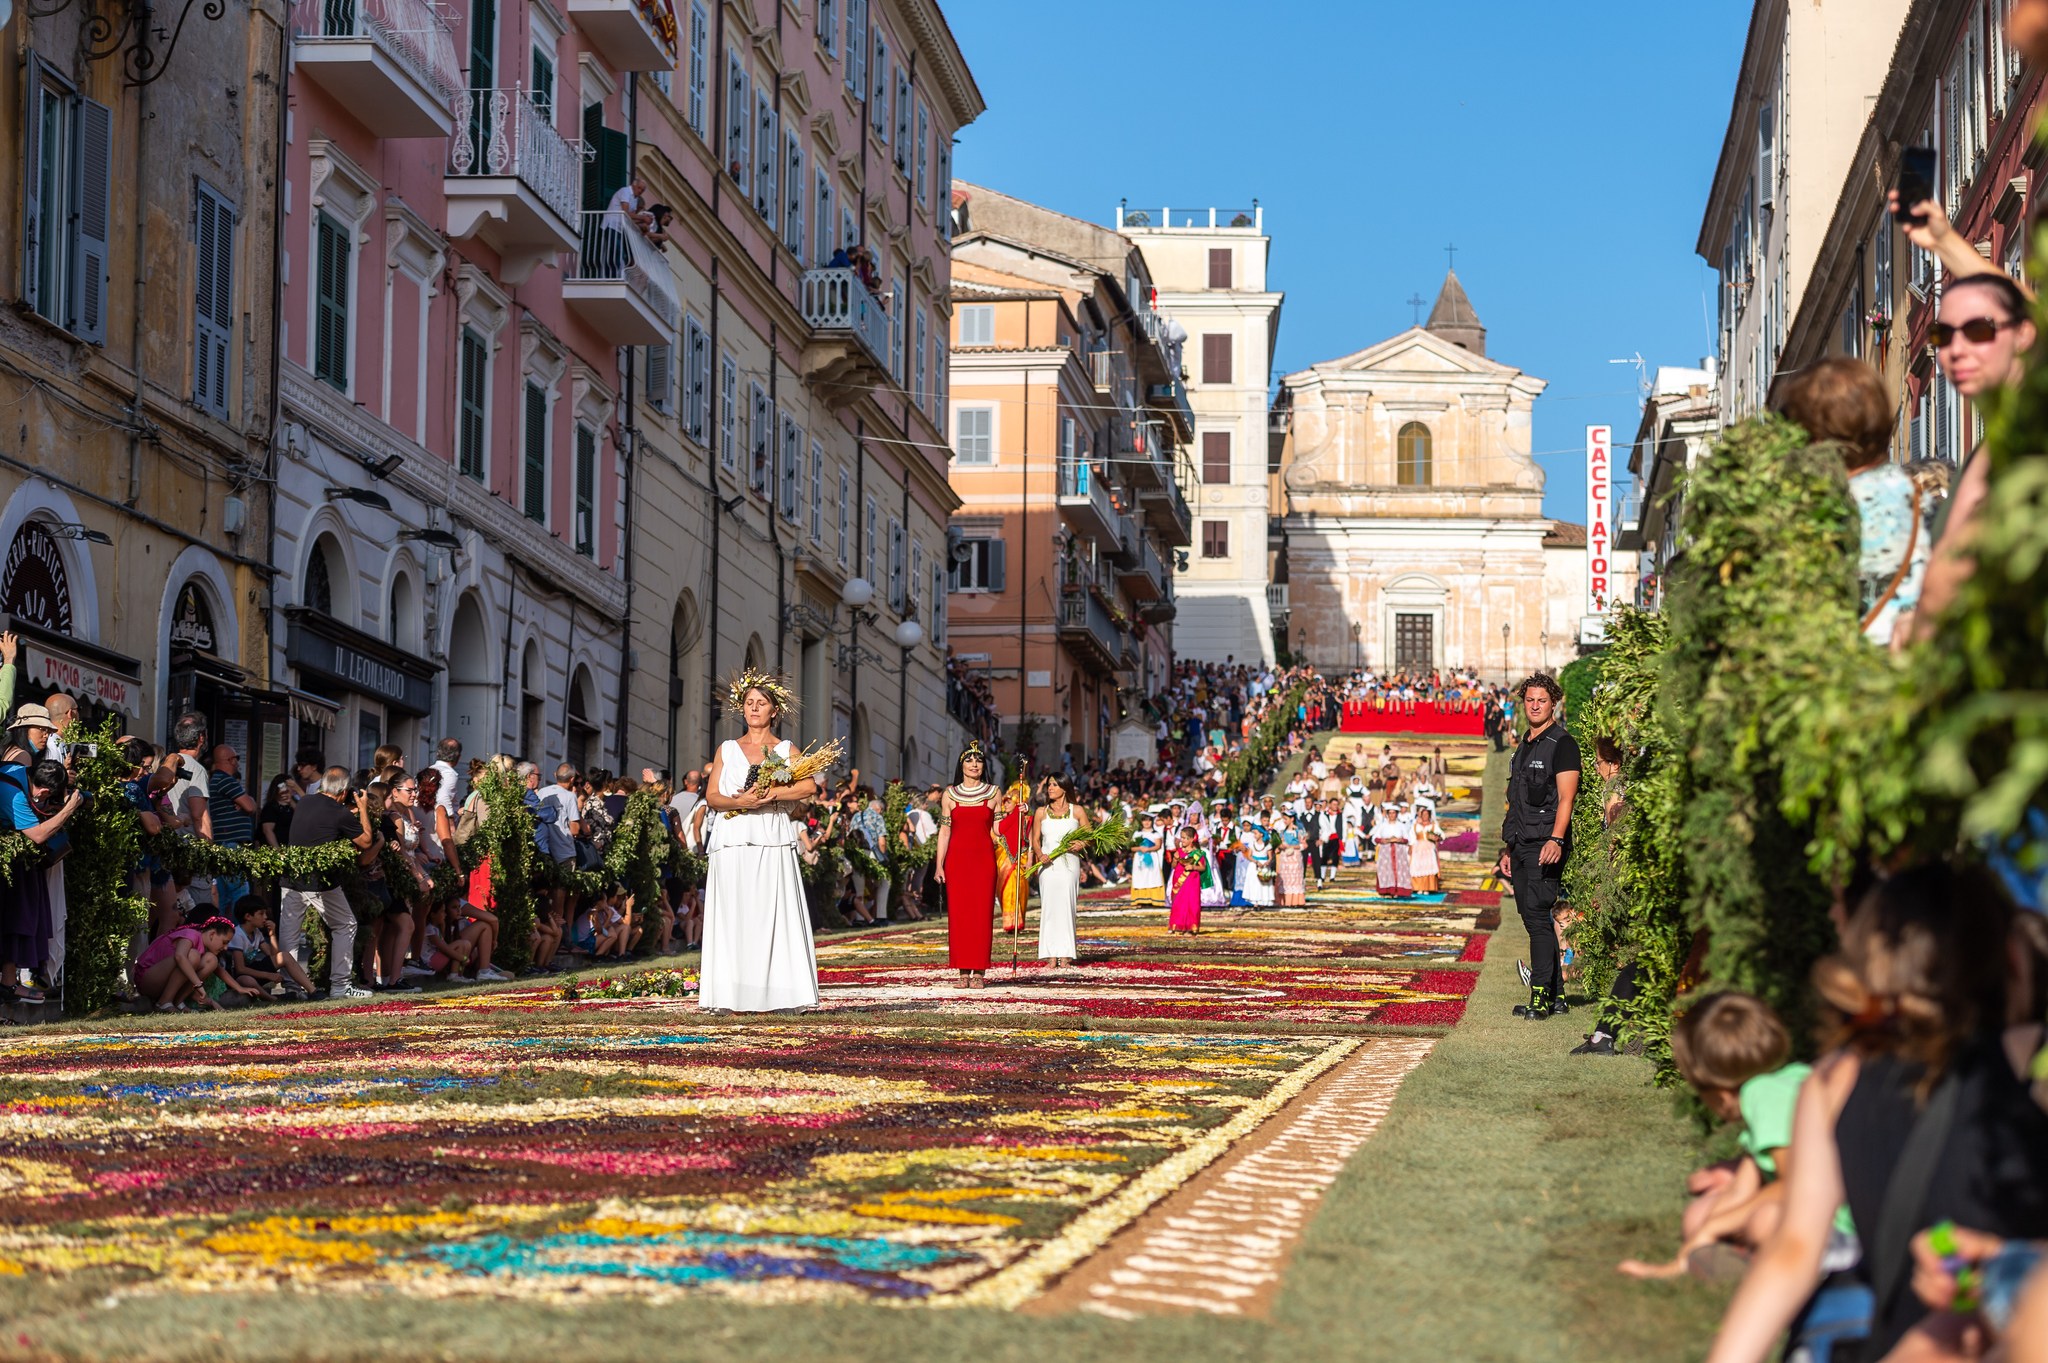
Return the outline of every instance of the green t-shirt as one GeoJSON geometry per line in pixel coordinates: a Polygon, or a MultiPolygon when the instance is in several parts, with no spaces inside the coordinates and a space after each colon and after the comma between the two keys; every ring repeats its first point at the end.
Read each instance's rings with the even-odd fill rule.
{"type": "Polygon", "coordinates": [[[1741,1148],[1754,1159],[1767,1180],[1774,1180],[1778,1174],[1776,1162],[1769,1152],[1785,1148],[1791,1144],[1795,1111],[1800,1087],[1812,1069],[1804,1063],[1791,1063],[1776,1071],[1758,1075],[1745,1082],[1739,1090],[1739,1103],[1744,1125],[1739,1141],[1741,1148]]]}

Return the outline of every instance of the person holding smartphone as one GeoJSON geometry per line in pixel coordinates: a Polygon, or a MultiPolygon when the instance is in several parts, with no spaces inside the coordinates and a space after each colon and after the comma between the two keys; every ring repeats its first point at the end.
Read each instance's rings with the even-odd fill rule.
{"type": "Polygon", "coordinates": [[[1511,878],[1516,905],[1530,937],[1530,1000],[1514,1007],[1514,1015],[1536,1021],[1567,1010],[1562,996],[1561,951],[1554,916],[1570,846],[1569,838],[1573,807],[1581,783],[1582,761],[1578,744],[1559,719],[1563,692],[1559,681],[1546,673],[1535,673],[1518,685],[1531,728],[1511,757],[1497,874],[1511,878]]]}

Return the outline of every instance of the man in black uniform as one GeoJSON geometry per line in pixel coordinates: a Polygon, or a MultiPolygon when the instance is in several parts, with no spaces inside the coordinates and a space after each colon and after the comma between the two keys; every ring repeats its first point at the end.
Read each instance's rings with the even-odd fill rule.
{"type": "Polygon", "coordinates": [[[1514,1014],[1536,1021],[1567,1010],[1563,1000],[1559,942],[1553,915],[1570,846],[1569,835],[1574,801],[1579,789],[1582,770],[1580,748],[1557,716],[1563,689],[1553,676],[1537,672],[1518,687],[1530,728],[1511,758],[1498,873],[1512,879],[1513,894],[1531,942],[1530,1002],[1515,1007],[1514,1014]]]}

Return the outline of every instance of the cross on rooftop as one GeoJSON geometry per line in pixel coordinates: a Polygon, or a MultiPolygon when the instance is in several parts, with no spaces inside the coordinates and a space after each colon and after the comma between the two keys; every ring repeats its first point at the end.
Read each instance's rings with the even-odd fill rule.
{"type": "Polygon", "coordinates": [[[1412,325],[1420,326],[1420,308],[1427,302],[1417,293],[1405,301],[1413,311],[1412,325]]]}
{"type": "Polygon", "coordinates": [[[1448,260],[1448,267],[1453,270],[1455,269],[1455,255],[1458,248],[1453,244],[1448,244],[1445,248],[1448,260]]]}

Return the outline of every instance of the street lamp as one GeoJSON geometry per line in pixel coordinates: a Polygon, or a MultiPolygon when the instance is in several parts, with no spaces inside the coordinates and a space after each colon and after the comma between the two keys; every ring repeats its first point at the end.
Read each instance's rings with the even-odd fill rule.
{"type": "Polygon", "coordinates": [[[1512,671],[1509,659],[1509,642],[1511,627],[1509,622],[1503,621],[1501,628],[1503,643],[1503,670],[1504,680],[1512,681],[1512,671]]]}

